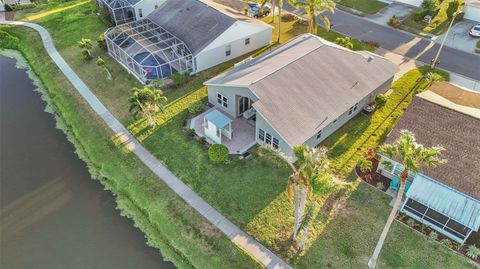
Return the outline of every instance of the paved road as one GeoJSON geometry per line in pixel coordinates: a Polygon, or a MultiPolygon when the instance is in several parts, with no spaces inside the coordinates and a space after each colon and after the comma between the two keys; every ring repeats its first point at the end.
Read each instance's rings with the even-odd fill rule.
{"type": "MultiPolygon", "coordinates": [[[[325,13],[330,19],[332,25],[332,29],[345,35],[358,39],[378,42],[381,47],[401,55],[429,64],[438,50],[439,45],[427,39],[418,37],[418,36],[386,26],[375,23],[367,19],[336,9],[335,14],[325,13]]],[[[480,80],[480,55],[476,55],[445,46],[442,51],[440,58],[440,63],[437,67],[450,71],[475,80],[480,80]]],[[[285,10],[293,11],[293,8],[286,5],[285,10]]]]}
{"type": "Polygon", "coordinates": [[[71,68],[66,62],[55,48],[51,37],[47,30],[39,25],[32,23],[9,21],[0,21],[0,24],[7,24],[22,25],[33,29],[39,32],[46,50],[49,55],[66,77],[94,111],[107,125],[123,143],[128,148],[167,185],[193,208],[229,238],[233,242],[266,267],[270,269],[291,269],[291,267],[268,249],[243,231],[218,212],[217,210],[207,203],[170,171],[157,159],[145,149],[135,137],[115,118],[71,68]]]}

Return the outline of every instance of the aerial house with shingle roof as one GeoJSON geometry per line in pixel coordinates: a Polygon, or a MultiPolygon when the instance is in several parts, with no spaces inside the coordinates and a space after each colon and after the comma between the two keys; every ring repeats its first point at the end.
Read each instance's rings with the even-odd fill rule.
{"type": "Polygon", "coordinates": [[[143,83],[160,78],[167,78],[175,73],[183,73],[188,72],[193,74],[248,53],[270,44],[272,33],[272,27],[260,21],[245,16],[229,6],[224,5],[218,0],[214,1],[200,0],[167,0],[145,18],[110,28],[105,34],[105,38],[110,55],[120,63],[143,83]]]}
{"type": "MultiPolygon", "coordinates": [[[[382,57],[366,51],[357,52],[349,50],[310,34],[303,34],[255,58],[245,60],[233,69],[204,83],[208,86],[208,100],[216,109],[232,119],[231,130],[226,130],[233,137],[221,139],[227,146],[240,136],[249,137],[259,144],[269,144],[289,157],[293,156],[293,147],[300,145],[316,146],[361,111],[363,107],[372,102],[376,96],[389,90],[394,76],[398,69],[394,64],[382,57]],[[247,126],[235,123],[246,120],[252,127],[252,135],[248,136],[234,126],[247,126]]],[[[216,135],[223,136],[223,131],[219,130],[216,135]]]]}
{"type": "MultiPolygon", "coordinates": [[[[410,217],[423,223],[442,234],[460,243],[464,243],[472,233],[478,232],[480,225],[480,119],[468,114],[451,109],[418,96],[416,96],[388,137],[386,143],[393,143],[400,135],[401,130],[408,130],[415,134],[416,142],[428,147],[440,145],[446,149],[442,153],[442,157],[448,161],[436,167],[426,169],[416,174],[411,173],[408,180],[411,185],[405,195],[405,199],[400,210],[410,217]]],[[[389,178],[399,177],[403,167],[399,162],[382,157],[377,171],[389,178]],[[390,162],[393,166],[385,165],[385,161],[390,162]]]]}

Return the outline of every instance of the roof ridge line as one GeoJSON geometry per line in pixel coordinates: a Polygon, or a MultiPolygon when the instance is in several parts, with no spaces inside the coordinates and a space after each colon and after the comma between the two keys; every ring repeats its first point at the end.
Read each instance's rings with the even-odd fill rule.
{"type": "Polygon", "coordinates": [[[275,73],[288,66],[292,64],[306,56],[311,53],[325,46],[325,44],[321,43],[323,44],[311,50],[300,56],[294,60],[276,69],[269,73],[254,81],[249,84],[250,85],[252,85],[275,73]]]}

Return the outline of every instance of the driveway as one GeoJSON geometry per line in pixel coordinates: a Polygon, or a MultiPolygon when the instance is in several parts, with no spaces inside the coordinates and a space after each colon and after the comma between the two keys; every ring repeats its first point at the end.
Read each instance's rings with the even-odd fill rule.
{"type": "Polygon", "coordinates": [[[406,4],[394,1],[389,5],[375,14],[366,17],[378,23],[383,24],[387,24],[387,23],[392,16],[394,16],[401,20],[403,20],[411,14],[418,7],[416,7],[406,4]]]}
{"type": "MultiPolygon", "coordinates": [[[[471,53],[475,53],[476,43],[480,38],[473,38],[468,34],[473,25],[479,22],[468,20],[462,20],[454,25],[451,29],[444,45],[454,48],[471,53]]],[[[444,37],[444,33],[434,41],[439,44],[441,43],[444,37]]]]}

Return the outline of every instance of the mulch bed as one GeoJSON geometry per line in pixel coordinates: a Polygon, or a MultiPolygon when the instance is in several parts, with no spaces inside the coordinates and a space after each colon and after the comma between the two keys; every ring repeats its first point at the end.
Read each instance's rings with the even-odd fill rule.
{"type": "Polygon", "coordinates": [[[380,189],[385,192],[388,188],[391,180],[380,174],[376,172],[377,168],[379,164],[379,160],[375,158],[371,160],[372,162],[372,167],[371,172],[364,173],[360,171],[360,169],[357,165],[356,169],[355,167],[357,175],[364,181],[369,184],[375,187],[380,189]],[[381,183],[383,187],[379,188],[380,184],[378,183],[381,183]]]}

